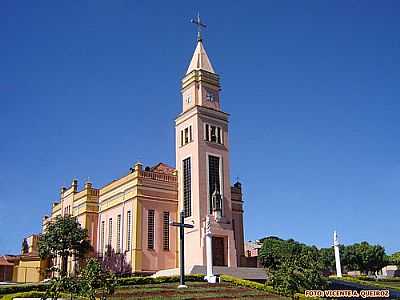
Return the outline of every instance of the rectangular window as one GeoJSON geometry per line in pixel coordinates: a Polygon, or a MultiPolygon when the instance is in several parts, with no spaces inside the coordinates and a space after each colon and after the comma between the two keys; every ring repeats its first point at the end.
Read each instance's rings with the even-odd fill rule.
{"type": "Polygon", "coordinates": [[[117,215],[117,235],[116,239],[117,237],[116,253],[120,253],[121,251],[121,215],[119,215],[121,214],[117,215]]]}
{"type": "Polygon", "coordinates": [[[183,160],[183,195],[184,213],[185,217],[188,217],[192,215],[191,208],[191,161],[190,157],[183,160]]]}
{"type": "Polygon", "coordinates": [[[185,128],[184,133],[184,144],[190,143],[189,142],[189,128],[185,128]]]}
{"type": "Polygon", "coordinates": [[[216,188],[220,193],[220,158],[215,156],[210,155],[208,156],[209,180],[209,200],[210,206],[209,204],[210,210],[210,214],[212,211],[212,195],[216,188]]]}
{"type": "Polygon", "coordinates": [[[211,137],[210,141],[213,142],[217,143],[215,142],[217,142],[216,130],[216,126],[211,126],[211,131],[210,133],[211,137]]]}
{"type": "Polygon", "coordinates": [[[105,230],[105,221],[102,221],[101,224],[100,241],[100,253],[103,254],[104,250],[104,246],[105,230]]]}
{"type": "Polygon", "coordinates": [[[209,138],[209,126],[207,123],[205,126],[205,140],[207,141],[211,140],[209,138]]]}
{"type": "Polygon", "coordinates": [[[182,129],[180,133],[181,133],[180,139],[181,137],[180,141],[181,139],[181,146],[185,145],[184,144],[184,133],[182,129]]]}
{"type": "Polygon", "coordinates": [[[169,212],[164,212],[163,215],[163,250],[169,250],[169,212]]]}
{"type": "Polygon", "coordinates": [[[206,141],[221,144],[222,146],[223,142],[223,133],[222,128],[217,126],[206,124],[205,125],[205,135],[204,133],[205,139],[206,141]]]}
{"type": "Polygon", "coordinates": [[[128,211],[127,214],[127,247],[127,251],[130,251],[131,249],[131,222],[132,224],[131,217],[131,211],[128,211]]]}
{"type": "Polygon", "coordinates": [[[148,213],[148,249],[154,249],[154,233],[155,227],[154,210],[149,210],[148,213]]]}
{"type": "Polygon", "coordinates": [[[181,137],[181,146],[183,146],[193,141],[193,136],[192,127],[191,125],[185,128],[186,129],[181,130],[180,139],[181,137]]]}
{"type": "Polygon", "coordinates": [[[112,218],[109,218],[109,225],[108,238],[108,242],[107,247],[112,247],[112,230],[113,232],[112,223],[112,218]]]}

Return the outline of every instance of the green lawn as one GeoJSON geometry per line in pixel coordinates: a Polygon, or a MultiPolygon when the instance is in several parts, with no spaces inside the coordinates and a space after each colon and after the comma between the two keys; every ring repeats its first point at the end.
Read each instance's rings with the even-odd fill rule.
{"type": "Polygon", "coordinates": [[[382,284],[389,287],[400,288],[400,281],[385,281],[383,282],[382,280],[381,284],[382,284]]]}
{"type": "Polygon", "coordinates": [[[184,289],[177,289],[177,283],[154,284],[150,285],[138,285],[118,288],[110,299],[111,300],[143,299],[174,299],[178,300],[193,299],[244,299],[288,299],[286,298],[269,294],[265,292],[244,287],[235,286],[228,283],[215,284],[211,284],[200,282],[187,282],[188,288],[184,289]]]}

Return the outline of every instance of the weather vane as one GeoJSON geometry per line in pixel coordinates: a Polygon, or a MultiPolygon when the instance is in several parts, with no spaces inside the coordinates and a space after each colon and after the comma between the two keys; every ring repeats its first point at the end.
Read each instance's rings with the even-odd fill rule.
{"type": "Polygon", "coordinates": [[[202,41],[201,32],[202,28],[205,28],[206,26],[206,24],[202,23],[200,17],[199,13],[198,13],[196,18],[190,20],[190,22],[196,25],[197,27],[198,34],[197,35],[197,39],[198,41],[202,41]]]}

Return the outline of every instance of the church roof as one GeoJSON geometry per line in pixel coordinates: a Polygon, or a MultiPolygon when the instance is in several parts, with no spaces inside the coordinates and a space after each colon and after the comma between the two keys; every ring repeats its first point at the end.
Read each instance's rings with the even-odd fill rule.
{"type": "Polygon", "coordinates": [[[0,257],[0,266],[14,266],[14,264],[10,262],[5,258],[7,257],[1,256],[0,257]]]}
{"type": "Polygon", "coordinates": [[[186,74],[188,74],[194,70],[202,70],[210,72],[215,74],[215,72],[209,59],[202,42],[200,39],[198,42],[192,58],[189,66],[187,70],[186,74]]]}
{"type": "Polygon", "coordinates": [[[171,175],[175,172],[175,168],[172,167],[164,163],[161,162],[156,165],[150,168],[150,171],[154,172],[167,174],[171,175]]]}

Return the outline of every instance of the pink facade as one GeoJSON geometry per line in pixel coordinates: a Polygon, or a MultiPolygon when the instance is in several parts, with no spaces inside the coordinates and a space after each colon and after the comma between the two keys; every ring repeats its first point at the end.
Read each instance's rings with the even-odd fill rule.
{"type": "Polygon", "coordinates": [[[207,215],[211,215],[211,230],[213,238],[213,254],[214,264],[223,266],[236,267],[240,265],[240,258],[243,254],[243,229],[241,193],[241,189],[235,189],[235,203],[237,207],[233,213],[230,176],[228,121],[228,114],[221,111],[219,91],[220,91],[219,76],[215,73],[200,39],[197,45],[188,70],[182,81],[183,112],[176,118],[176,165],[179,175],[178,196],[180,210],[184,210],[187,216],[184,222],[193,224],[194,228],[186,231],[185,236],[187,250],[186,255],[187,267],[198,265],[206,265],[205,228],[205,222],[207,215]],[[214,192],[219,193],[221,197],[221,213],[220,217],[212,205],[212,196],[214,192]]]}

